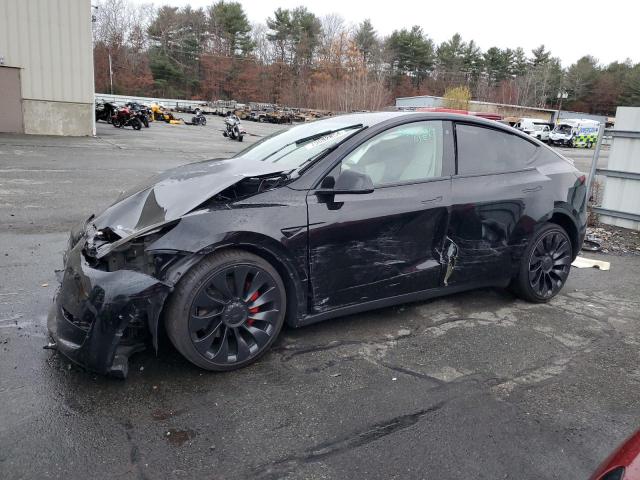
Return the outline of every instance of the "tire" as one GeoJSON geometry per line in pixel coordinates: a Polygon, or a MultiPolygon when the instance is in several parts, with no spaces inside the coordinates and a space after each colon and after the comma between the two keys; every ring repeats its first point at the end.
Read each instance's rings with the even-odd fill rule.
{"type": "Polygon", "coordinates": [[[241,142],[243,142],[243,135],[239,135],[238,137],[238,141],[241,142]]]}
{"type": "Polygon", "coordinates": [[[259,123],[264,123],[264,121],[265,121],[263,117],[259,117],[258,120],[259,123]]]}
{"type": "Polygon", "coordinates": [[[142,122],[145,128],[149,128],[149,120],[145,115],[142,120],[142,122]]]}
{"type": "Polygon", "coordinates": [[[284,285],[275,268],[261,257],[242,250],[227,250],[208,256],[185,274],[168,300],[163,316],[168,336],[175,347],[185,358],[198,367],[213,371],[228,371],[244,367],[259,359],[270,347],[278,336],[284,322],[286,306],[286,294],[284,285]]]}
{"type": "Polygon", "coordinates": [[[512,283],[515,293],[523,299],[535,303],[543,303],[547,302],[557,295],[566,282],[570,271],[573,255],[571,242],[568,234],[561,226],[548,222],[533,235],[520,261],[519,273],[512,283]]]}
{"type": "Polygon", "coordinates": [[[223,130],[223,135],[224,137],[228,137],[228,134],[226,130],[224,132],[223,130]]]}
{"type": "Polygon", "coordinates": [[[200,125],[202,126],[206,126],[207,120],[206,122],[206,118],[202,117],[200,125]]]}

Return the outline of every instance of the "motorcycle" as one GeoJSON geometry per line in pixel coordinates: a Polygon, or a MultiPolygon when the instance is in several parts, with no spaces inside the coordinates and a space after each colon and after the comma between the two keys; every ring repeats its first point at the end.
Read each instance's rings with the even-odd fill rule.
{"type": "Polygon", "coordinates": [[[223,136],[241,142],[243,141],[243,138],[246,133],[246,131],[242,128],[240,120],[236,115],[230,115],[225,118],[225,128],[226,128],[223,132],[223,136]]]}
{"type": "Polygon", "coordinates": [[[102,120],[108,123],[111,123],[112,116],[116,113],[117,107],[115,104],[108,102],[101,102],[95,104],[95,120],[97,121],[102,120]]]}
{"type": "Polygon", "coordinates": [[[206,124],[206,118],[202,111],[198,109],[196,109],[196,113],[194,117],[192,117],[191,122],[192,125],[196,125],[205,126],[206,124]]]}
{"type": "Polygon", "coordinates": [[[134,102],[130,102],[125,105],[133,112],[144,126],[145,128],[149,128],[149,123],[150,113],[148,108],[138,103],[134,102]]]}
{"type": "Polygon", "coordinates": [[[111,118],[114,127],[119,128],[123,128],[127,126],[131,126],[135,130],[140,130],[143,124],[135,112],[128,107],[122,107],[116,111],[116,112],[111,118]]]}

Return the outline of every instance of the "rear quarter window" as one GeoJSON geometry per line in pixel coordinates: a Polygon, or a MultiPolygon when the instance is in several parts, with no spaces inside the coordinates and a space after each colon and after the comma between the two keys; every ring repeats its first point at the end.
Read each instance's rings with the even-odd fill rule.
{"type": "Polygon", "coordinates": [[[490,128],[463,124],[456,124],[456,131],[458,167],[458,175],[475,174],[498,173],[526,168],[531,161],[537,149],[536,145],[515,135],[490,128]]]}

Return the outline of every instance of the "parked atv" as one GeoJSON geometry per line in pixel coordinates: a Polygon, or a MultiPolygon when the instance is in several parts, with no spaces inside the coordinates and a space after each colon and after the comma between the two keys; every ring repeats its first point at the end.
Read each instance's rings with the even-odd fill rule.
{"type": "Polygon", "coordinates": [[[95,120],[97,121],[102,120],[108,123],[111,123],[112,116],[116,113],[117,107],[115,104],[108,102],[97,102],[95,105],[95,120]]]}
{"type": "Polygon", "coordinates": [[[128,107],[123,107],[118,109],[112,117],[112,122],[115,128],[123,128],[127,126],[131,126],[135,130],[141,130],[143,123],[138,117],[135,111],[134,111],[128,107]]]}
{"type": "Polygon", "coordinates": [[[235,140],[242,142],[246,131],[242,128],[240,120],[235,114],[229,114],[225,119],[225,130],[223,130],[223,136],[235,140]]]}
{"type": "Polygon", "coordinates": [[[205,126],[206,124],[206,118],[205,116],[200,109],[196,108],[196,113],[194,117],[192,117],[191,122],[192,125],[196,125],[205,126]]]}

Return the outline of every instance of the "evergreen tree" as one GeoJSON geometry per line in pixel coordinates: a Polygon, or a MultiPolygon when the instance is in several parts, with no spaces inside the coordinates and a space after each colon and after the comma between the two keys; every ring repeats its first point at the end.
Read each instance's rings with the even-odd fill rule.
{"type": "Polygon", "coordinates": [[[365,19],[359,26],[355,33],[354,38],[355,43],[362,56],[363,61],[366,64],[370,61],[371,57],[378,48],[378,44],[379,42],[374,27],[369,19],[365,19]]]}
{"type": "Polygon", "coordinates": [[[413,84],[416,88],[424,80],[433,66],[434,62],[434,46],[432,40],[427,37],[423,32],[421,27],[417,26],[413,26],[410,30],[403,29],[399,31],[395,30],[387,40],[386,45],[392,70],[395,75],[402,74],[410,76],[413,84]]]}

